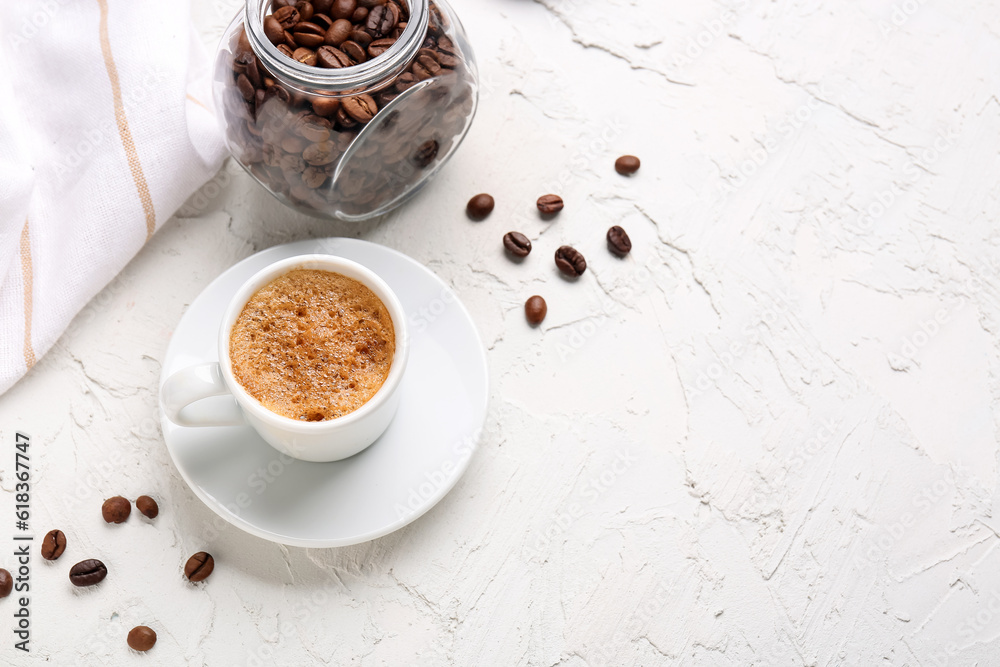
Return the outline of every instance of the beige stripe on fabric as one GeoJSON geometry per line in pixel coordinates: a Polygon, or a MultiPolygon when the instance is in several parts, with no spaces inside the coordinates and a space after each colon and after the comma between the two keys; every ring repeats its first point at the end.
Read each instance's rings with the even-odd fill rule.
{"type": "Polygon", "coordinates": [[[205,109],[207,111],[212,111],[206,105],[194,97],[190,94],[186,94],[186,98],[190,101],[205,109]]]}
{"type": "Polygon", "coordinates": [[[100,39],[103,56],[112,88],[116,119],[120,136],[128,161],[136,188],[145,213],[148,240],[155,231],[156,217],[151,197],[135,147],[123,105],[118,73],[112,53],[109,37],[108,22],[108,7],[107,0],[97,0],[100,10],[100,39]]]}
{"type": "Polygon", "coordinates": [[[30,244],[29,224],[27,218],[20,237],[20,255],[22,270],[24,309],[24,331],[23,354],[26,365],[29,370],[35,364],[36,358],[31,341],[33,310],[33,268],[30,244]]]}

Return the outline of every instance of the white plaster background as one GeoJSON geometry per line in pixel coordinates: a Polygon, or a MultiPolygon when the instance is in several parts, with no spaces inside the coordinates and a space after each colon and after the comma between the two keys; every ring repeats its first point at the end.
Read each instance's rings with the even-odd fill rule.
{"type": "MultiPolygon", "coordinates": [[[[462,150],[417,200],[374,224],[353,226],[312,220],[286,211],[233,166],[224,171],[81,314],[54,349],[0,401],[1,534],[10,534],[14,430],[33,435],[35,530],[63,529],[72,545],[58,564],[33,563],[33,652],[28,659],[12,650],[10,599],[0,602],[0,664],[306,665],[1000,665],[1000,522],[997,518],[997,407],[1000,403],[1000,235],[998,231],[1000,8],[987,0],[900,1],[453,0],[476,47],[484,84],[479,115],[462,150]],[[402,250],[431,267],[460,293],[487,343],[493,376],[491,427],[466,476],[440,505],[408,528],[368,544],[333,550],[285,549],[219,524],[178,478],[158,432],[156,390],[163,351],[184,308],[213,278],[242,257],[277,243],[333,235],[354,235],[402,250]],[[118,494],[157,496],[161,517],[108,528],[99,517],[102,498],[118,494]],[[109,562],[114,574],[95,590],[70,590],[67,564],[91,555],[109,562]],[[583,250],[591,267],[576,285],[559,279],[550,256],[561,242],[583,250]],[[185,585],[179,572],[186,556],[205,548],[218,558],[215,575],[203,586],[185,585]],[[499,238],[512,228],[530,235],[537,249],[521,266],[505,258],[499,238]],[[146,657],[129,654],[123,636],[139,622],[156,628],[160,642],[146,657]],[[622,262],[605,251],[604,231],[615,222],[629,230],[635,251],[622,262]],[[498,208],[485,223],[467,221],[463,204],[480,190],[494,193],[498,208]],[[549,316],[539,331],[526,327],[520,307],[533,292],[548,298],[549,316]],[[558,190],[568,207],[553,223],[536,219],[533,199],[558,190]],[[622,152],[641,155],[643,170],[631,180],[614,174],[612,160],[622,152]]],[[[195,3],[201,35],[212,46],[240,2],[195,3]]]]}

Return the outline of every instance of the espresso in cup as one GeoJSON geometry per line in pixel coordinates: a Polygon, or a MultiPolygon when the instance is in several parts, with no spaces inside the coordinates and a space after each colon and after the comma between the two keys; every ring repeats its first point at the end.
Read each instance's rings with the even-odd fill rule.
{"type": "Polygon", "coordinates": [[[360,408],[376,394],[389,375],[396,346],[395,329],[388,310],[376,294],[361,282],[335,272],[315,269],[296,269],[282,275],[263,286],[246,303],[231,330],[229,352],[233,376],[247,392],[271,412],[299,421],[327,421],[346,415],[360,408]]]}

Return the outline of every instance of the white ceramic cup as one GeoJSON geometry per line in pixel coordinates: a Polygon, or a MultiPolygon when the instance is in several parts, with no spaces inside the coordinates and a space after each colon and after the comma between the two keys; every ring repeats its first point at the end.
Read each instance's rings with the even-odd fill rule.
{"type": "Polygon", "coordinates": [[[381,435],[391,422],[399,403],[399,387],[406,365],[409,347],[407,321],[401,304],[387,284],[372,271],[353,261],[329,255],[314,254],[293,257],[271,264],[253,276],[236,292],[223,317],[218,337],[219,361],[188,367],[171,375],[162,386],[160,396],[167,419],[181,426],[224,426],[248,424],[268,443],[285,454],[304,461],[325,462],[347,458],[365,449],[381,435]],[[229,351],[231,330],[245,305],[258,290],[275,279],[295,269],[315,269],[335,272],[358,281],[368,287],[385,305],[394,325],[395,349],[389,373],[381,388],[362,406],[349,414],[327,421],[311,422],[296,420],[270,411],[246,391],[233,375],[229,351]]]}

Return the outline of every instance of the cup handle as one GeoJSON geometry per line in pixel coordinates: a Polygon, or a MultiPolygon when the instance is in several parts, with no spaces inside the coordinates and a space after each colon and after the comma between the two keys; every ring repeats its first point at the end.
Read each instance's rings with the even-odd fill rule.
{"type": "Polygon", "coordinates": [[[161,401],[167,417],[170,421],[180,426],[190,427],[203,426],[222,426],[243,425],[245,421],[242,411],[226,385],[218,362],[212,362],[182,369],[169,377],[164,383],[160,392],[161,401]],[[205,398],[229,395],[229,400],[217,401],[199,410],[193,404],[205,398]]]}

